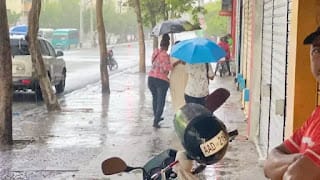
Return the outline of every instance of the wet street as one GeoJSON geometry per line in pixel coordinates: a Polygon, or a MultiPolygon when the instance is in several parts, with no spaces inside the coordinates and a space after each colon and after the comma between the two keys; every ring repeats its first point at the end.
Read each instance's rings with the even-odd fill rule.
{"type": "MultiPolygon", "coordinates": [[[[120,157],[126,161],[128,165],[141,166],[150,158],[168,148],[183,149],[173,129],[173,109],[171,105],[170,93],[168,93],[164,115],[165,120],[161,122],[161,129],[152,129],[152,119],[151,94],[147,86],[146,75],[138,72],[138,66],[134,66],[114,74],[110,77],[111,95],[107,96],[101,94],[101,88],[99,82],[94,83],[66,94],[59,99],[63,110],[59,112],[47,113],[45,107],[38,105],[13,114],[14,146],[0,147],[0,179],[28,179],[32,180],[49,179],[121,179],[125,180],[132,179],[141,179],[141,172],[138,170],[133,173],[109,176],[103,176],[101,169],[101,162],[105,159],[114,156],[120,157]]],[[[262,168],[254,143],[246,139],[246,119],[241,108],[241,100],[240,93],[236,89],[233,77],[216,77],[210,87],[210,92],[219,87],[224,87],[230,90],[231,96],[227,101],[215,114],[226,123],[228,130],[239,129],[240,135],[229,146],[226,156],[218,163],[207,167],[204,173],[207,179],[247,179],[251,180],[264,179],[262,168]]]]}

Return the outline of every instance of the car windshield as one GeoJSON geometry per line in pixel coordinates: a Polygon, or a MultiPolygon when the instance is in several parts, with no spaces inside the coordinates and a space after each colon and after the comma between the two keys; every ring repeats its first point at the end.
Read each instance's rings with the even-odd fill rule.
{"type": "Polygon", "coordinates": [[[30,55],[27,42],[25,40],[21,39],[10,39],[11,52],[12,56],[19,55],[30,55]]]}
{"type": "Polygon", "coordinates": [[[66,35],[60,34],[56,34],[52,37],[55,39],[61,40],[65,40],[69,37],[66,35]]]}

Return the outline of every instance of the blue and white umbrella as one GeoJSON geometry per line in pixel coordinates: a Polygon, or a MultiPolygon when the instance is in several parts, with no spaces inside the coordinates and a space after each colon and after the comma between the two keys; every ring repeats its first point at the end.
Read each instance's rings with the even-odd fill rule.
{"type": "Polygon", "coordinates": [[[226,56],[226,53],[224,49],[223,49],[214,42],[206,38],[198,38],[200,37],[182,41],[172,47],[171,56],[190,64],[203,63],[217,62],[218,61],[222,58],[226,56]]]}

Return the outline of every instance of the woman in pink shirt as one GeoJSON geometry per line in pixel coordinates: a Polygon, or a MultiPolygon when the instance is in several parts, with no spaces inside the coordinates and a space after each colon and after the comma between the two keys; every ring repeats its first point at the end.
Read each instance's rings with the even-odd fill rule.
{"type": "Polygon", "coordinates": [[[166,39],[162,39],[160,43],[160,49],[155,49],[152,56],[152,66],[150,71],[148,75],[148,86],[152,94],[153,100],[153,108],[154,118],[153,127],[158,128],[160,128],[159,123],[159,122],[164,119],[161,117],[162,115],[165,104],[165,102],[167,91],[169,87],[169,81],[168,76],[169,72],[172,68],[172,66],[170,62],[170,58],[167,52],[170,42],[166,39]]]}

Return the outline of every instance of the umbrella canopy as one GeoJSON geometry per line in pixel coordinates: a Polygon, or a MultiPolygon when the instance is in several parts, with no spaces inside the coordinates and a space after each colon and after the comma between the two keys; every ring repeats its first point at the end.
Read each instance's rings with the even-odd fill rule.
{"type": "Polygon", "coordinates": [[[202,28],[198,25],[192,25],[189,21],[185,20],[177,19],[173,19],[171,20],[167,20],[160,23],[156,25],[153,29],[151,33],[152,36],[159,36],[164,34],[173,33],[177,33],[186,31],[190,31],[200,29],[202,28]]]}
{"type": "Polygon", "coordinates": [[[28,31],[28,26],[26,25],[19,25],[17,26],[11,27],[9,31],[9,32],[12,36],[13,34],[16,35],[26,35],[28,31]]]}
{"type": "Polygon", "coordinates": [[[226,56],[226,52],[220,47],[217,44],[210,40],[205,38],[192,38],[194,39],[185,40],[180,42],[172,47],[171,56],[190,64],[203,63],[217,62],[221,58],[226,56]]]}

